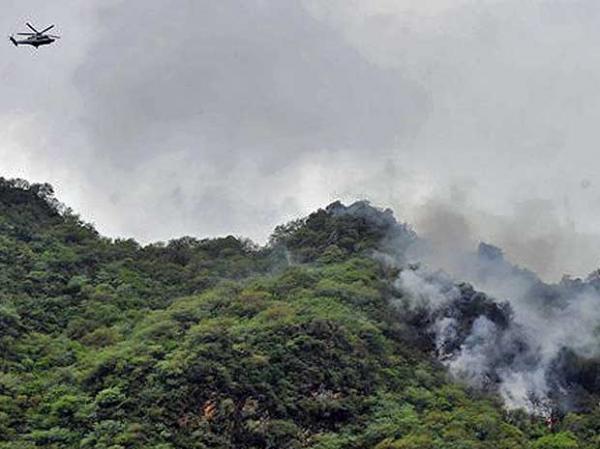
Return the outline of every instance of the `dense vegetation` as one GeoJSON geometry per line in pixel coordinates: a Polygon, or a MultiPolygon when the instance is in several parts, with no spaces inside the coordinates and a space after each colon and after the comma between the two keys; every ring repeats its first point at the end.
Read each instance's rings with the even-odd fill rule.
{"type": "MultiPolygon", "coordinates": [[[[379,211],[361,202],[349,207],[336,203],[303,219],[276,229],[269,245],[263,248],[234,237],[200,240],[188,237],[143,247],[132,240],[112,240],[103,237],[55,200],[51,186],[0,179],[0,449],[57,448],[142,448],[165,449],[183,448],[456,449],[597,449],[600,445],[600,409],[566,416],[550,430],[542,419],[504,410],[498,397],[453,382],[431,354],[431,344],[419,321],[418,311],[410,312],[393,304],[395,273],[371,255],[385,239],[409,240],[414,237],[408,228],[397,224],[389,212],[379,211]]],[[[481,296],[473,295],[473,306],[498,314],[481,296]]]]}

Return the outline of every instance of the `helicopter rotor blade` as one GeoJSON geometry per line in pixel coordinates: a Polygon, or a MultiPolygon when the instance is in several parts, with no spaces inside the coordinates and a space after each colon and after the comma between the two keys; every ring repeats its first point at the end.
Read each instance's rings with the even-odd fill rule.
{"type": "Polygon", "coordinates": [[[39,34],[43,34],[55,27],[55,25],[52,25],[48,27],[43,30],[44,31],[39,32],[39,34]]]}
{"type": "Polygon", "coordinates": [[[59,39],[62,37],[55,35],[45,35],[53,39],[59,39]]]}
{"type": "Polygon", "coordinates": [[[37,34],[41,34],[34,28],[36,27],[34,27],[28,22],[26,22],[26,25],[33,31],[37,34]]]}
{"type": "Polygon", "coordinates": [[[21,33],[16,33],[17,35],[24,36],[35,36],[38,34],[34,33],[25,33],[19,32],[21,33]]]}

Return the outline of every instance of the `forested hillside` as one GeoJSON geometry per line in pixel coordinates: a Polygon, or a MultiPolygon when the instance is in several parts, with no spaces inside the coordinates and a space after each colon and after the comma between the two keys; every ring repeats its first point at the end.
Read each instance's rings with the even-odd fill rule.
{"type": "MultiPolygon", "coordinates": [[[[337,202],[302,219],[276,228],[268,245],[261,247],[237,237],[200,240],[189,237],[143,246],[133,241],[104,238],[56,200],[50,185],[30,185],[24,181],[0,179],[0,449],[63,448],[116,449],[292,448],[347,449],[600,449],[600,370],[593,350],[588,358],[567,350],[553,372],[564,372],[546,414],[506,408],[498,385],[507,365],[520,358],[501,353],[482,385],[453,375],[444,358],[466,346],[484,320],[499,329],[498,338],[507,339],[504,329],[513,329],[511,306],[479,292],[468,284],[448,280],[437,282],[438,290],[419,289],[421,295],[453,291],[452,300],[433,310],[414,299],[417,290],[407,288],[421,268],[405,262],[401,255],[418,237],[406,226],[397,222],[393,215],[360,202],[347,207],[337,202]],[[441,339],[434,329],[452,319],[452,338],[441,339]]],[[[511,336],[511,347],[519,354],[529,355],[522,340],[511,336]]]]}

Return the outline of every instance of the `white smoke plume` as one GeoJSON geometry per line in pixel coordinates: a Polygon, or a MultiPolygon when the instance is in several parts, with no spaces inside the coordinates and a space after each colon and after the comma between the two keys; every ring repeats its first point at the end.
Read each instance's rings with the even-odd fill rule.
{"type": "Polygon", "coordinates": [[[477,252],[464,251],[456,245],[452,261],[447,250],[442,252],[443,257],[437,257],[436,246],[423,239],[417,239],[410,249],[395,250],[391,244],[382,249],[400,270],[394,286],[400,291],[399,307],[407,314],[418,309],[428,317],[424,322],[432,338],[437,355],[448,368],[452,375],[474,387],[497,392],[502,396],[508,409],[522,408],[535,415],[547,415],[556,410],[564,411],[583,407],[599,392],[600,382],[585,378],[580,371],[580,364],[591,366],[600,374],[600,281],[595,274],[584,280],[565,277],[560,283],[546,284],[532,272],[515,266],[508,262],[499,248],[482,243],[477,252]],[[451,265],[452,277],[439,269],[451,265]],[[461,285],[457,280],[469,282],[461,285]],[[420,260],[428,260],[425,266],[420,260]]]}

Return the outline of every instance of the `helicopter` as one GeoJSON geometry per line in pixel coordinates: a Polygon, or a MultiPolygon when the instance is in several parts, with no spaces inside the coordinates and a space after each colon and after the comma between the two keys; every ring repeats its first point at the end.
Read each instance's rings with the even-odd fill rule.
{"type": "Polygon", "coordinates": [[[41,46],[46,45],[52,44],[55,40],[60,39],[60,36],[45,34],[52,29],[55,25],[48,26],[48,27],[41,31],[38,31],[34,26],[29,23],[26,23],[26,26],[32,30],[32,32],[21,33],[17,33],[18,36],[28,36],[27,38],[18,40],[13,36],[9,36],[10,41],[16,46],[23,45],[30,45],[36,48],[36,49],[41,46]]]}

